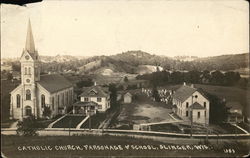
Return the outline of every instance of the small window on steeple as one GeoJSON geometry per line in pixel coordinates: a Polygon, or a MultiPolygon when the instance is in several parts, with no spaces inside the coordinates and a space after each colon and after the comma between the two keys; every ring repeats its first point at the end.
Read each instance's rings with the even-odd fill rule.
{"type": "Polygon", "coordinates": [[[25,76],[27,73],[27,68],[25,66],[25,76]]]}
{"type": "Polygon", "coordinates": [[[28,71],[29,76],[31,73],[31,68],[29,66],[28,71]]]}

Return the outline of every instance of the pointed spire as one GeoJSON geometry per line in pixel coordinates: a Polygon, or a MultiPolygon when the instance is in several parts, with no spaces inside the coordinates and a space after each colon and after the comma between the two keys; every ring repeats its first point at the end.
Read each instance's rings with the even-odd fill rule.
{"type": "Polygon", "coordinates": [[[28,27],[26,41],[25,50],[29,52],[30,53],[34,53],[35,51],[35,46],[32,32],[31,23],[29,18],[28,27]]]}

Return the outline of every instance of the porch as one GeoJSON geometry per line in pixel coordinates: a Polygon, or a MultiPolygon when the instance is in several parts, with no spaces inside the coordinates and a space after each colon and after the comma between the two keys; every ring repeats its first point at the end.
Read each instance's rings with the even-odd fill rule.
{"type": "Polygon", "coordinates": [[[95,115],[98,108],[98,104],[92,101],[90,102],[77,102],[73,104],[73,115],[80,115],[87,116],[91,115],[89,116],[95,115]]]}

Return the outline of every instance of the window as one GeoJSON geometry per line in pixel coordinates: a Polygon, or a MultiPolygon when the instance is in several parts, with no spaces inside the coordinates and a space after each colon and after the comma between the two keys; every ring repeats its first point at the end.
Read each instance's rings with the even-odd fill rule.
{"type": "Polygon", "coordinates": [[[54,104],[55,100],[53,96],[52,98],[52,110],[54,110],[54,108],[55,102],[54,104]]]}
{"type": "Polygon", "coordinates": [[[102,100],[102,98],[98,97],[97,100],[97,102],[101,102],[102,100]]]}
{"type": "Polygon", "coordinates": [[[195,98],[198,98],[198,95],[195,95],[195,98]]]}
{"type": "Polygon", "coordinates": [[[198,118],[200,118],[200,112],[198,112],[198,118]]]}
{"type": "Polygon", "coordinates": [[[206,108],[206,102],[204,102],[204,108],[206,108]]]}
{"type": "Polygon", "coordinates": [[[18,93],[16,97],[16,103],[17,101],[16,105],[17,103],[17,108],[20,108],[20,95],[18,93]]]}
{"type": "Polygon", "coordinates": [[[28,71],[29,76],[31,73],[31,68],[29,66],[28,71]]]}
{"type": "Polygon", "coordinates": [[[98,105],[98,109],[102,109],[102,105],[98,105]]]}
{"type": "Polygon", "coordinates": [[[188,117],[188,111],[186,111],[186,117],[188,117]]]}
{"type": "Polygon", "coordinates": [[[59,106],[60,102],[59,104],[60,100],[60,95],[57,95],[57,104],[59,108],[59,106]]]}
{"type": "Polygon", "coordinates": [[[28,88],[26,91],[26,100],[31,100],[31,92],[28,88]]]}
{"type": "Polygon", "coordinates": [[[26,106],[25,109],[25,115],[27,116],[31,116],[32,114],[31,107],[30,106],[26,106]]]}
{"type": "Polygon", "coordinates": [[[89,101],[89,98],[86,97],[85,99],[84,97],[84,101],[87,102],[89,101]]]}
{"type": "Polygon", "coordinates": [[[68,90],[66,93],[66,104],[69,104],[68,97],[68,90]]]}
{"type": "Polygon", "coordinates": [[[186,102],[186,108],[188,108],[189,104],[189,102],[186,102]]]}
{"type": "Polygon", "coordinates": [[[62,95],[62,104],[64,107],[64,92],[62,95]]]}
{"type": "Polygon", "coordinates": [[[45,95],[43,93],[41,96],[41,107],[44,108],[45,106],[45,95]]]}
{"type": "Polygon", "coordinates": [[[27,68],[25,66],[25,75],[27,75],[27,68]]]}
{"type": "Polygon", "coordinates": [[[206,111],[204,111],[204,115],[206,118],[206,111]]]}

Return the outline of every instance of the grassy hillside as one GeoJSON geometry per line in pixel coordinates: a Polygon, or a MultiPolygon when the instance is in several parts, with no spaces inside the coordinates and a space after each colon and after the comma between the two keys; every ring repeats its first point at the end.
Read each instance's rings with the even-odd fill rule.
{"type": "Polygon", "coordinates": [[[209,69],[229,70],[233,70],[242,68],[246,68],[249,67],[249,53],[245,53],[243,54],[229,55],[213,56],[215,57],[200,58],[194,61],[198,63],[203,63],[203,64],[208,66],[209,69]]]}

